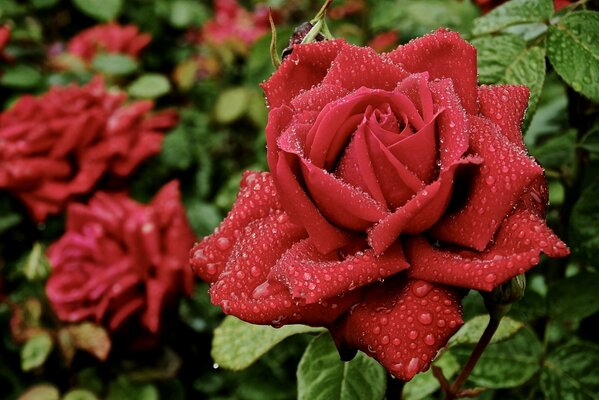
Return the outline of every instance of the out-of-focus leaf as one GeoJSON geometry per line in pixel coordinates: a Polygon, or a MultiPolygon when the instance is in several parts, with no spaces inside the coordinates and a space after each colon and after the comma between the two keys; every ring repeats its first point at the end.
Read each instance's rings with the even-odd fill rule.
{"type": "MultiPolygon", "coordinates": [[[[451,348],[452,347],[467,344],[474,344],[478,342],[484,331],[489,321],[489,315],[479,315],[466,322],[455,335],[450,338],[447,346],[451,348]]],[[[509,339],[524,327],[523,323],[504,316],[501,321],[499,327],[493,336],[491,343],[498,343],[509,339]]]]}
{"type": "MultiPolygon", "coordinates": [[[[431,368],[425,372],[418,374],[410,381],[405,384],[402,394],[402,400],[421,400],[425,399],[430,395],[437,391],[440,387],[439,381],[433,376],[431,368]]],[[[444,375],[447,379],[451,379],[460,369],[460,365],[450,351],[446,351],[432,364],[442,369],[444,375]]]]}
{"type": "Polygon", "coordinates": [[[31,66],[23,64],[18,64],[13,66],[3,67],[3,72],[0,78],[0,85],[10,87],[23,89],[32,88],[38,86],[42,77],[40,72],[35,68],[31,66]]]}
{"type": "Polygon", "coordinates": [[[110,384],[108,395],[105,400],[159,400],[159,393],[156,387],[152,384],[139,384],[133,383],[123,377],[119,377],[118,379],[110,384]]]}
{"type": "Polygon", "coordinates": [[[5,195],[0,200],[0,234],[6,231],[16,225],[22,220],[22,216],[14,210],[12,209],[11,204],[9,200],[5,195]]]}
{"type": "Polygon", "coordinates": [[[565,16],[555,25],[550,26],[547,41],[549,59],[557,72],[574,90],[595,101],[599,101],[599,12],[591,11],[577,11],[565,16]]]}
{"type": "Polygon", "coordinates": [[[374,1],[370,16],[370,25],[375,31],[392,30],[399,31],[402,36],[410,38],[423,35],[440,27],[445,27],[465,34],[470,31],[473,19],[479,15],[479,10],[472,2],[449,0],[403,0],[399,6],[395,0],[374,1]]]}
{"type": "Polygon", "coordinates": [[[22,271],[25,276],[28,280],[39,280],[43,279],[47,277],[50,271],[50,266],[49,261],[45,255],[43,246],[37,241],[33,246],[33,247],[22,266],[22,271]]]}
{"type": "Polygon", "coordinates": [[[169,20],[174,27],[180,28],[184,28],[192,26],[199,26],[209,17],[209,13],[204,4],[190,0],[176,0],[171,5],[169,20]]]}
{"type": "Polygon", "coordinates": [[[386,373],[382,366],[360,351],[352,361],[346,362],[341,361],[337,350],[329,334],[322,334],[315,338],[310,344],[302,357],[297,369],[298,391],[298,400],[376,400],[383,399],[386,388],[386,373]]]}
{"type": "Polygon", "coordinates": [[[58,0],[30,0],[32,5],[36,8],[39,9],[47,8],[53,6],[58,3],[58,0]]]}
{"type": "Polygon", "coordinates": [[[599,203],[597,200],[599,197],[599,180],[586,187],[574,206],[570,219],[569,234],[570,239],[569,243],[574,254],[586,261],[595,264],[599,258],[599,203]]]}
{"type": "Polygon", "coordinates": [[[245,369],[276,345],[288,337],[300,333],[307,333],[322,332],[324,328],[316,328],[303,325],[287,325],[277,329],[270,326],[255,325],[244,322],[232,316],[227,316],[223,321],[219,327],[215,329],[214,334],[211,353],[214,360],[219,366],[227,369],[236,371],[245,369]]]}
{"type": "Polygon", "coordinates": [[[564,320],[582,319],[593,314],[599,310],[599,302],[597,302],[596,291],[599,286],[599,273],[589,272],[582,272],[574,276],[558,281],[554,285],[549,287],[547,298],[549,315],[557,319],[564,320]]]}
{"type": "MultiPolygon", "coordinates": [[[[526,327],[509,340],[489,345],[473,370],[469,380],[477,385],[489,388],[508,388],[520,386],[531,378],[540,368],[539,362],[542,356],[542,345],[533,331],[526,327]]],[[[462,366],[471,353],[471,347],[455,347],[450,350],[459,360],[462,366]]]]}
{"type": "Polygon", "coordinates": [[[160,153],[161,160],[166,166],[174,169],[183,170],[189,168],[193,160],[193,156],[192,153],[193,149],[186,131],[186,127],[178,127],[177,129],[165,136],[163,143],[161,154],[160,153]]]}
{"type": "Polygon", "coordinates": [[[49,334],[44,332],[40,332],[27,340],[21,350],[21,367],[23,371],[29,371],[42,365],[46,360],[53,348],[53,341],[49,334]]]}
{"type": "Polygon", "coordinates": [[[575,159],[576,137],[576,130],[570,130],[560,135],[554,136],[540,145],[531,149],[532,156],[535,156],[541,165],[546,168],[551,168],[558,169],[573,165],[575,159]]]}
{"type": "Polygon", "coordinates": [[[60,394],[58,390],[54,385],[48,384],[38,384],[28,389],[18,397],[18,400],[60,400],[60,394]]]}
{"type": "Polygon", "coordinates": [[[585,342],[566,344],[557,349],[545,360],[541,378],[541,388],[545,399],[550,400],[595,400],[599,398],[599,348],[596,344],[585,342]]]}
{"type": "Polygon", "coordinates": [[[151,99],[156,98],[168,93],[171,88],[170,83],[166,77],[160,74],[151,73],[149,74],[145,74],[136,79],[128,88],[127,91],[131,96],[139,98],[147,98],[151,99]]]}
{"type": "Polygon", "coordinates": [[[93,68],[108,75],[126,75],[134,72],[138,67],[137,62],[130,56],[123,54],[100,53],[93,57],[91,64],[93,68]]]}
{"type": "Polygon", "coordinates": [[[513,304],[508,315],[518,321],[522,321],[526,322],[534,320],[547,314],[547,310],[545,298],[535,291],[527,287],[524,297],[519,301],[513,304]]]}
{"type": "Polygon", "coordinates": [[[93,355],[100,360],[105,360],[107,357],[111,347],[111,342],[107,332],[103,327],[90,322],[84,322],[77,325],[72,325],[67,328],[72,337],[74,345],[79,349],[86,351],[93,355]]]}
{"type": "Polygon", "coordinates": [[[473,35],[480,35],[499,31],[507,27],[512,25],[546,21],[550,19],[554,12],[552,0],[511,0],[492,10],[487,14],[476,19],[472,31],[473,35]]]}
{"type": "Polygon", "coordinates": [[[215,108],[215,117],[218,122],[225,124],[230,123],[241,117],[247,110],[249,98],[249,91],[244,87],[237,87],[222,91],[217,100],[215,108]]]}
{"type": "Polygon", "coordinates": [[[87,390],[83,389],[73,389],[68,392],[63,396],[62,400],[98,400],[98,398],[91,392],[87,390]]]}
{"type": "Polygon", "coordinates": [[[221,221],[222,217],[217,207],[213,204],[195,200],[189,204],[186,208],[188,219],[194,231],[199,237],[210,234],[221,221]]]}
{"type": "Polygon", "coordinates": [[[599,125],[596,125],[588,132],[584,135],[579,145],[581,147],[587,150],[593,154],[593,155],[598,156],[599,154],[599,125]]]}
{"type": "Polygon", "coordinates": [[[76,7],[85,14],[100,21],[107,21],[114,20],[120,13],[122,6],[122,0],[72,0],[76,7]]]}

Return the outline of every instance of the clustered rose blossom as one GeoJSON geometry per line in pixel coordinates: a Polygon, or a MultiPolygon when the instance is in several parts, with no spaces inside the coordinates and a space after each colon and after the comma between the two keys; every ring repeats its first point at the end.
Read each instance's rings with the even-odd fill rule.
{"type": "Polygon", "coordinates": [[[407,380],[428,367],[438,351],[462,324],[459,288],[488,291],[539,263],[540,253],[562,258],[570,252],[544,223],[547,191],[542,168],[526,153],[520,126],[528,103],[529,89],[513,85],[477,86],[476,50],[456,33],[440,30],[380,56],[371,48],[357,47],[340,40],[298,45],[263,87],[270,109],[266,131],[269,172],[246,172],[235,205],[216,231],[192,248],[190,260],[197,274],[211,284],[211,301],[233,315],[251,323],[279,325],[298,323],[328,327],[340,348],[356,348],[374,357],[396,377],[407,380]]]}
{"type": "MultiPolygon", "coordinates": [[[[506,2],[508,0],[475,0],[475,2],[479,7],[482,11],[484,15],[493,9],[506,2]]],[[[553,0],[554,7],[555,11],[558,11],[565,7],[569,6],[574,1],[570,0],[553,0]]]]}
{"type": "Polygon", "coordinates": [[[107,176],[126,177],[146,159],[160,151],[164,132],[176,123],[177,117],[172,110],[150,115],[153,105],[152,101],[138,101],[126,104],[126,93],[107,91],[101,78],[96,78],[84,86],[52,87],[47,93],[39,97],[24,95],[9,109],[0,114],[0,189],[10,192],[26,205],[34,219],[41,222],[50,214],[59,213],[74,196],[89,193],[100,179],[107,176]]]}
{"type": "Polygon", "coordinates": [[[48,248],[47,254],[53,269],[46,285],[47,297],[60,320],[72,322],[90,320],[103,324],[109,329],[115,331],[127,321],[134,321],[153,333],[159,330],[162,316],[183,295],[189,295],[192,291],[193,277],[187,258],[189,247],[194,243],[194,236],[189,226],[180,199],[178,182],[173,181],[161,189],[149,205],[142,205],[122,194],[96,193],[88,205],[73,203],[68,207],[66,233],[48,248]]]}
{"type": "Polygon", "coordinates": [[[140,33],[138,27],[134,25],[121,25],[114,23],[108,23],[95,26],[84,30],[69,40],[67,47],[68,53],[79,57],[86,62],[90,62],[98,53],[114,53],[127,55],[135,59],[137,59],[144,48],[148,45],[151,40],[151,36],[146,33],[140,33]]]}
{"type": "Polygon", "coordinates": [[[214,45],[218,45],[230,42],[236,42],[247,48],[271,29],[268,17],[268,9],[262,5],[258,5],[252,14],[245,9],[235,0],[214,0],[214,8],[215,12],[214,17],[202,26],[201,40],[214,45]]]}

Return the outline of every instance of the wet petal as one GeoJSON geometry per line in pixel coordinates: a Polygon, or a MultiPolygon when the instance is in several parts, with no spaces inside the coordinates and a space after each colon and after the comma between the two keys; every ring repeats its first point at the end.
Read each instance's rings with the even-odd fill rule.
{"type": "Polygon", "coordinates": [[[521,207],[503,222],[498,232],[493,246],[481,253],[466,251],[461,252],[434,248],[423,237],[418,237],[408,240],[406,247],[406,253],[412,266],[409,272],[410,276],[417,279],[424,279],[434,282],[473,289],[489,291],[511,278],[528,270],[539,263],[540,252],[544,253],[551,257],[563,257],[569,254],[567,246],[545,225],[545,221],[537,216],[532,212],[521,207]]]}
{"type": "Polygon", "coordinates": [[[411,41],[407,44],[399,47],[387,55],[392,61],[401,65],[409,72],[428,72],[431,80],[446,78],[450,78],[465,109],[471,114],[476,114],[478,110],[477,99],[477,74],[476,49],[467,42],[462,39],[458,33],[440,29],[432,33],[411,41]]]}
{"type": "Polygon", "coordinates": [[[301,299],[308,304],[314,303],[347,293],[377,280],[381,280],[409,267],[404,257],[401,245],[393,246],[380,256],[376,256],[371,249],[354,253],[342,259],[337,252],[322,254],[317,251],[310,239],[306,239],[297,243],[282,255],[273,269],[269,279],[280,281],[288,287],[293,297],[301,299]]]}
{"type": "Polygon", "coordinates": [[[416,373],[426,370],[439,351],[463,323],[461,313],[460,296],[452,289],[423,281],[407,279],[400,277],[372,287],[358,305],[354,307],[332,332],[337,343],[356,348],[374,358],[396,377],[403,380],[410,380],[416,373]]]}
{"type": "Polygon", "coordinates": [[[257,172],[246,171],[243,176],[235,204],[215,232],[193,247],[190,253],[190,263],[196,274],[209,283],[215,281],[223,270],[230,255],[233,247],[243,228],[253,221],[264,217],[279,209],[280,205],[276,190],[270,174],[266,172],[261,173],[257,172]]]}
{"type": "Polygon", "coordinates": [[[472,130],[471,143],[471,150],[485,159],[479,170],[473,178],[467,201],[464,206],[444,217],[431,231],[436,239],[473,248],[480,251],[484,250],[503,220],[517,202],[525,189],[533,180],[542,175],[542,168],[522,150],[510,142],[498,132],[497,126],[482,118],[470,116],[472,130]]]}

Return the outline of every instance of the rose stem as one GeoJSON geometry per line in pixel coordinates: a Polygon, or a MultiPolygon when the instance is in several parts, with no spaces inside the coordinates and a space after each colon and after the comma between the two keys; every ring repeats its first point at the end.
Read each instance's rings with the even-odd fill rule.
{"type": "Polygon", "coordinates": [[[458,391],[464,383],[474,368],[493,336],[499,326],[501,320],[501,316],[496,316],[490,315],[489,322],[482,335],[470,356],[467,362],[456,379],[451,386],[444,400],[453,400],[458,398],[458,391]]]}

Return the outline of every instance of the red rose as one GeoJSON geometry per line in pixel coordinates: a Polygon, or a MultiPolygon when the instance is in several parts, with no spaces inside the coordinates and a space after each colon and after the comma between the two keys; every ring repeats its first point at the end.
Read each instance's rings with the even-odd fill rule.
{"type": "Polygon", "coordinates": [[[67,52],[80,58],[89,63],[97,53],[115,53],[127,55],[135,59],[139,57],[140,52],[148,45],[151,40],[151,36],[146,33],[140,33],[138,27],[134,25],[119,25],[115,23],[107,23],[109,24],[98,25],[84,30],[69,40],[67,47],[67,52]]]}
{"type": "Polygon", "coordinates": [[[188,295],[192,292],[193,276],[187,261],[187,253],[194,240],[194,236],[188,224],[180,199],[178,183],[173,181],[162,188],[149,205],[138,204],[123,194],[97,193],[86,205],[73,203],[68,208],[66,233],[56,242],[50,246],[47,252],[52,268],[46,287],[47,295],[59,319],[70,322],[90,320],[103,324],[111,330],[117,330],[125,321],[134,320],[151,332],[157,332],[160,326],[161,315],[183,294],[188,295]]]}
{"type": "Polygon", "coordinates": [[[10,35],[11,31],[10,26],[6,25],[2,25],[4,26],[0,26],[0,60],[5,60],[10,59],[10,57],[4,54],[4,49],[10,39],[10,35]]]}
{"type": "Polygon", "coordinates": [[[220,227],[191,251],[191,261],[197,273],[211,284],[212,301],[228,313],[250,322],[264,324],[302,323],[329,326],[337,343],[357,348],[376,358],[394,375],[404,380],[425,369],[438,351],[462,323],[460,297],[455,287],[489,290],[538,264],[541,251],[555,258],[568,254],[568,249],[545,224],[546,187],[542,168],[526,153],[520,128],[530,91],[524,86],[477,86],[476,50],[456,33],[440,30],[383,55],[337,40],[298,46],[263,87],[270,110],[266,133],[270,174],[246,173],[235,205],[220,227]]]}
{"type": "Polygon", "coordinates": [[[48,214],[60,212],[73,196],[90,192],[98,180],[105,175],[121,177],[127,176],[144,160],[160,151],[163,131],[176,123],[176,115],[171,111],[149,116],[153,103],[149,101],[141,101],[125,104],[126,96],[123,92],[107,92],[100,77],[83,86],[52,87],[48,93],[37,98],[29,95],[23,96],[8,110],[0,114],[0,189],[6,189],[26,203],[36,221],[44,221],[48,214]]]}

